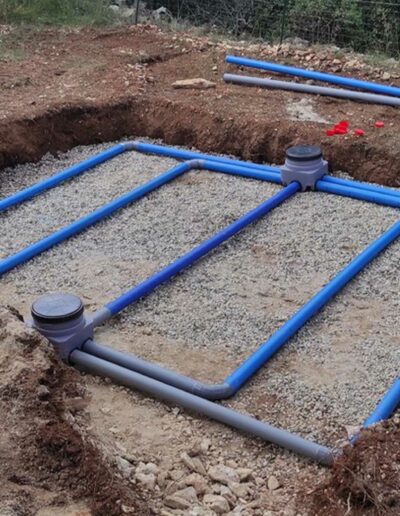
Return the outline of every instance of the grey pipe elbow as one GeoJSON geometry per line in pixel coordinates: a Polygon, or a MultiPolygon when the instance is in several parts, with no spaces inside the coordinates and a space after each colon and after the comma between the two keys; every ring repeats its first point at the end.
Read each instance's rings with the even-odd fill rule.
{"type": "Polygon", "coordinates": [[[200,382],[181,374],[139,358],[133,355],[122,352],[108,346],[103,345],[96,342],[89,338],[83,345],[81,349],[87,353],[130,370],[144,375],[202,398],[213,401],[230,398],[236,392],[231,386],[225,383],[211,385],[200,382]]]}
{"type": "Polygon", "coordinates": [[[224,383],[220,384],[211,384],[211,385],[199,382],[196,383],[193,388],[190,392],[195,395],[208,400],[213,401],[227,399],[234,395],[236,391],[228,384],[224,383]]]}

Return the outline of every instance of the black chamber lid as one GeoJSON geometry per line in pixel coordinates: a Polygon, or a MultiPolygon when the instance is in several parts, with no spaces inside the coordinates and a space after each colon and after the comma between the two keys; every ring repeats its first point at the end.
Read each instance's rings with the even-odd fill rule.
{"type": "Polygon", "coordinates": [[[286,152],[286,157],[291,160],[296,161],[300,161],[298,162],[305,161],[314,160],[322,157],[322,152],[320,148],[316,146],[312,145],[299,145],[288,148],[286,152]]]}
{"type": "Polygon", "coordinates": [[[83,304],[80,298],[74,295],[60,293],[62,294],[53,294],[41,296],[32,304],[31,313],[35,321],[46,323],[61,323],[76,319],[82,315],[84,308],[83,304]]]}

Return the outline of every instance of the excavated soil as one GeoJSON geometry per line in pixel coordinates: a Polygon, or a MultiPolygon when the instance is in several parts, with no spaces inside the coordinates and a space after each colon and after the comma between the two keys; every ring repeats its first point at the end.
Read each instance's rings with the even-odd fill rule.
{"type": "MultiPolygon", "coordinates": [[[[23,34],[3,36],[5,46],[9,44],[20,59],[0,58],[1,107],[0,128],[0,167],[38,159],[47,152],[64,151],[80,144],[98,143],[138,135],[164,139],[166,143],[194,146],[202,150],[232,154],[255,161],[280,162],[287,147],[300,141],[321,145],[334,170],[347,171],[356,178],[397,186],[400,172],[397,136],[400,126],[400,116],[396,108],[311,96],[306,98],[289,92],[259,90],[224,84],[221,77],[224,71],[236,69],[225,64],[224,57],[228,52],[310,66],[296,51],[276,50],[260,45],[217,43],[205,37],[165,33],[151,25],[126,28],[103,30],[46,31],[32,34],[25,28],[23,34]],[[331,138],[325,135],[326,128],[342,119],[349,119],[352,128],[363,128],[365,137],[350,135],[331,138]],[[208,90],[176,90],[171,86],[175,80],[201,77],[215,82],[216,87],[208,90]],[[380,129],[373,127],[376,120],[385,121],[385,127],[380,129]]],[[[353,69],[354,56],[336,58],[328,52],[327,57],[317,62],[320,69],[375,80],[383,81],[381,69],[368,67],[353,69]]]]}
{"type": "Polygon", "coordinates": [[[62,515],[70,514],[117,515],[125,513],[152,514],[151,503],[143,500],[138,489],[132,490],[113,465],[106,459],[88,430],[88,422],[82,410],[89,404],[88,393],[82,382],[78,373],[56,360],[46,344],[34,331],[27,329],[19,313],[10,307],[0,307],[0,433],[0,454],[1,458],[0,479],[0,507],[2,515],[62,515]]]}
{"type": "Polygon", "coordinates": [[[302,493],[301,497],[304,504],[314,514],[324,514],[328,516],[338,516],[344,514],[365,515],[369,514],[388,515],[398,515],[400,510],[400,475],[399,471],[400,457],[399,443],[400,439],[400,421],[398,417],[373,429],[365,430],[355,446],[346,448],[342,458],[337,460],[332,472],[328,479],[312,491],[310,499],[302,493]]]}
{"type": "MultiPolygon", "coordinates": [[[[177,410],[93,378],[83,376],[59,363],[42,340],[26,328],[15,308],[0,308],[0,479],[0,499],[1,515],[40,515],[189,514],[185,509],[162,509],[153,500],[188,487],[186,476],[199,485],[199,478],[193,478],[190,459],[200,456],[208,468],[223,463],[236,470],[244,464],[248,469],[236,487],[243,514],[269,515],[274,514],[399,514],[399,424],[397,420],[365,432],[354,448],[348,449],[330,473],[299,461],[290,467],[291,485],[266,490],[267,480],[261,469],[272,466],[278,477],[285,478],[287,463],[285,455],[260,463],[264,445],[214,423],[184,415],[177,410]],[[145,468],[144,476],[152,475],[154,456],[161,457],[170,446],[173,451],[169,470],[156,472],[158,492],[143,488],[144,483],[131,478],[132,468],[145,468]],[[110,422],[110,412],[115,412],[123,432],[110,422]],[[151,424],[156,416],[163,422],[156,428],[151,424]],[[251,502],[247,501],[246,489],[251,490],[251,502]],[[258,470],[251,471],[252,465],[258,460],[258,470]],[[198,434],[208,436],[198,443],[198,434]],[[118,465],[115,460],[116,449],[120,455],[118,465]],[[129,440],[133,448],[123,448],[129,440]]],[[[400,184],[399,152],[397,142],[400,120],[397,109],[315,97],[303,98],[292,93],[242,88],[222,83],[221,76],[229,67],[222,62],[227,52],[272,58],[268,50],[256,45],[220,43],[190,35],[165,33],[154,27],[141,26],[121,29],[25,32],[18,43],[6,30],[3,39],[20,58],[0,57],[0,167],[39,160],[44,154],[65,151],[77,145],[105,142],[138,135],[162,139],[169,144],[195,146],[200,150],[231,154],[254,161],[281,162],[286,147],[302,141],[321,145],[333,168],[346,171],[357,178],[395,186],[400,184]],[[352,128],[359,127],[365,130],[365,137],[347,136],[328,138],[324,131],[341,119],[349,119],[352,128]],[[173,81],[199,76],[217,83],[211,90],[174,90],[173,81]],[[375,120],[384,120],[385,128],[374,127],[375,120]]],[[[320,61],[318,68],[373,80],[382,80],[380,69],[353,71],[346,56],[320,61]]],[[[273,58],[296,63],[297,56],[278,50],[273,58]]],[[[230,498],[223,485],[212,493],[230,498]]]]}

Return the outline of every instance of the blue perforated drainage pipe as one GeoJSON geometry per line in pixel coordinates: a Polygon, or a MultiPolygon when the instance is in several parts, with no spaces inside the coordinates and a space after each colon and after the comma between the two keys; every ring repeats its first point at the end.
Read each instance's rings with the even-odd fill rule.
{"type": "MultiPolygon", "coordinates": [[[[87,342],[87,351],[107,360],[113,361],[120,365],[153,377],[162,381],[213,400],[226,398],[232,395],[258,371],[295,333],[335,296],[338,292],[387,247],[400,236],[400,222],[397,222],[356,257],[326,285],[301,308],[279,329],[230,375],[220,384],[208,385],[151,364],[131,356],[91,342],[87,342]]],[[[107,304],[93,315],[94,325],[98,326],[140,298],[152,292],[155,288],[181,270],[185,264],[186,257],[191,255],[191,252],[163,269],[112,302],[107,304]]],[[[208,245],[206,240],[199,248],[208,245]]]]}
{"type": "Polygon", "coordinates": [[[400,97],[400,88],[379,84],[331,74],[313,71],[275,63],[255,60],[244,57],[240,57],[228,55],[225,60],[227,63],[241,66],[248,67],[289,75],[320,81],[362,90],[369,91],[376,93],[400,97]]]}
{"type": "Polygon", "coordinates": [[[152,180],[115,199],[76,221],[53,233],[37,242],[26,247],[20,251],[0,261],[0,276],[16,267],[93,225],[117,211],[176,178],[184,173],[194,169],[201,169],[214,171],[242,177],[261,179],[273,182],[277,182],[277,176],[272,172],[267,171],[261,172],[256,170],[233,166],[234,165],[198,160],[191,160],[176,166],[152,180]]]}
{"type": "Polygon", "coordinates": [[[90,169],[113,158],[122,153],[133,149],[132,143],[126,142],[114,146],[89,158],[58,173],[10,196],[4,199],[0,200],[0,212],[34,197],[54,187],[67,180],[77,176],[90,169]]]}
{"type": "MultiPolygon", "coordinates": [[[[25,201],[58,185],[63,182],[76,176],[126,151],[130,150],[183,160],[204,159],[215,165],[212,170],[230,173],[227,169],[223,170],[217,165],[224,165],[243,168],[242,176],[281,184],[281,177],[279,168],[194,152],[170,147],[133,141],[117,145],[93,157],[35,184],[0,201],[0,212],[25,201]]],[[[346,196],[351,193],[350,197],[367,201],[397,207],[397,203],[380,196],[388,196],[400,199],[400,192],[391,189],[325,175],[319,184],[322,190],[324,185],[327,192],[346,196]],[[344,187],[336,192],[327,183],[335,184],[344,187]],[[347,186],[353,190],[346,191],[347,186]],[[379,197],[373,197],[375,192],[379,197]],[[362,194],[365,190],[368,194],[362,194]]],[[[320,189],[317,184],[316,190],[320,189]]],[[[233,172],[237,176],[237,171],[233,172]]]]}
{"type": "Polygon", "coordinates": [[[19,265],[27,261],[76,234],[82,231],[150,192],[169,182],[187,171],[192,169],[193,166],[198,167],[199,161],[184,162],[143,185],[138,187],[133,190],[106,204],[89,214],[81,218],[69,225],[53,233],[39,241],[0,261],[0,276],[19,265]]]}
{"type": "Polygon", "coordinates": [[[309,320],[333,297],[352,279],[362,270],[389,245],[400,236],[400,222],[397,222],[388,230],[371,244],[360,254],[355,258],[338,274],[324,287],[314,296],[263,344],[243,363],[224,381],[236,391],[253,376],[256,371],[268,360],[309,320]]]}
{"type": "Polygon", "coordinates": [[[227,240],[247,226],[262,217],[281,204],[300,190],[300,185],[296,182],[294,182],[284,188],[272,197],[241,217],[237,220],[178,259],[135,287],[125,293],[115,300],[104,306],[109,313],[109,317],[115,315],[140,298],[148,294],[161,284],[168,280],[172,277],[227,240]]]}
{"type": "Polygon", "coordinates": [[[400,404],[400,378],[393,383],[375,409],[368,418],[364,421],[363,427],[366,428],[372,425],[381,421],[389,418],[400,404]]]}

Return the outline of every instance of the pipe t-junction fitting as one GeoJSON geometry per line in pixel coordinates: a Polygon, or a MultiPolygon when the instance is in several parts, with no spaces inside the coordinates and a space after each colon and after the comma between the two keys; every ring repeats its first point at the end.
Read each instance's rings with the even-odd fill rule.
{"type": "Polygon", "coordinates": [[[71,352],[75,349],[80,349],[86,340],[93,338],[93,334],[94,326],[92,318],[87,317],[84,313],[84,307],[80,298],[74,295],[61,293],[40,296],[32,305],[31,309],[32,321],[30,321],[30,325],[37,330],[52,343],[55,349],[62,360],[68,361],[71,352]]]}
{"type": "Polygon", "coordinates": [[[297,145],[287,149],[285,164],[280,168],[282,183],[286,185],[294,181],[300,183],[302,192],[309,188],[314,190],[316,182],[328,173],[328,162],[323,159],[321,150],[319,147],[311,145],[297,145]]]}

